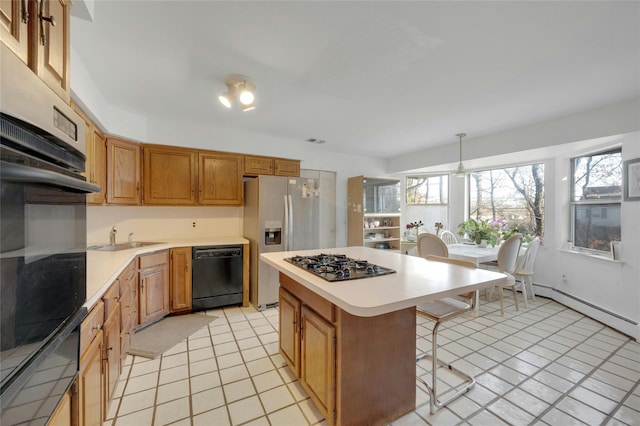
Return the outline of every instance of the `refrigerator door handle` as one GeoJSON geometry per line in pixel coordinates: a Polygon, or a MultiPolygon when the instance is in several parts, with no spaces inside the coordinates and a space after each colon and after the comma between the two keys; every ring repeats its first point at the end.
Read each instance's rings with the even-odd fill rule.
{"type": "Polygon", "coordinates": [[[294,227],[293,218],[293,214],[292,199],[291,195],[288,195],[288,205],[289,213],[288,211],[289,220],[288,225],[289,249],[292,249],[293,245],[293,231],[294,227]]]}
{"type": "Polygon", "coordinates": [[[287,251],[289,250],[289,215],[288,202],[287,195],[284,195],[284,246],[284,250],[287,251]]]}

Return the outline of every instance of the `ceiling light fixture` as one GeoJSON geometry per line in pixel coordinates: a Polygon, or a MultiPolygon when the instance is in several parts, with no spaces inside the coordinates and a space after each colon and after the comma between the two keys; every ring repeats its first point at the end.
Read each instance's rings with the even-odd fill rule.
{"type": "Polygon", "coordinates": [[[457,177],[462,177],[466,176],[466,171],[462,163],[462,138],[466,136],[466,133],[460,133],[455,135],[460,138],[459,139],[459,163],[456,170],[454,174],[457,177]]]}
{"type": "Polygon", "coordinates": [[[227,92],[221,93],[218,97],[219,101],[227,108],[231,108],[236,97],[239,99],[241,106],[243,112],[255,109],[255,85],[245,76],[235,74],[227,77],[225,83],[227,87],[227,92]]]}

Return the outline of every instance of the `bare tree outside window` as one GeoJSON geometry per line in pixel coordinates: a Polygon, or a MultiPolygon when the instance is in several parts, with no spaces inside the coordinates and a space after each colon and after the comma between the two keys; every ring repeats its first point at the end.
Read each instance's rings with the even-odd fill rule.
{"type": "Polygon", "coordinates": [[[572,230],[574,246],[590,250],[605,251],[610,251],[610,243],[621,239],[620,205],[622,198],[622,154],[620,148],[616,150],[579,157],[572,159],[572,230]]]}
{"type": "Polygon", "coordinates": [[[504,232],[515,230],[528,236],[542,236],[544,232],[544,164],[532,164],[523,166],[474,172],[470,173],[470,209],[469,216],[477,220],[485,220],[490,221],[501,226],[504,232]]]}

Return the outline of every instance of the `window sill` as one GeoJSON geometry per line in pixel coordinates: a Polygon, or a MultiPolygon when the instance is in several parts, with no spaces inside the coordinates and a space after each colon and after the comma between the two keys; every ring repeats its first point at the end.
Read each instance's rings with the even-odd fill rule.
{"type": "Polygon", "coordinates": [[[593,254],[585,252],[574,250],[570,250],[561,248],[557,248],[556,250],[562,252],[590,258],[594,259],[598,259],[604,261],[614,263],[621,264],[625,263],[621,260],[615,260],[610,257],[608,257],[601,255],[593,254]]]}

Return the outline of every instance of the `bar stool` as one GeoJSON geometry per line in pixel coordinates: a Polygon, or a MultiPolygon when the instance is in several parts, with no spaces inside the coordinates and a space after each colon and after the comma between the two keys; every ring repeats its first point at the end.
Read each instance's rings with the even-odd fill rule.
{"type": "MultiPolygon", "coordinates": [[[[444,321],[450,320],[471,312],[475,313],[476,292],[474,291],[453,297],[449,297],[416,306],[416,313],[435,322],[432,332],[432,350],[431,355],[422,353],[416,357],[416,362],[429,357],[432,361],[432,383],[430,384],[418,376],[416,376],[417,381],[424,385],[430,395],[430,413],[434,415],[435,409],[445,406],[474,387],[476,382],[473,377],[437,358],[437,333],[440,326],[444,321]],[[437,390],[437,373],[438,363],[465,380],[462,387],[457,386],[452,394],[448,395],[444,400],[439,401],[437,390]]],[[[476,269],[475,262],[447,258],[438,256],[426,256],[426,260],[450,263],[476,269]]]]}

